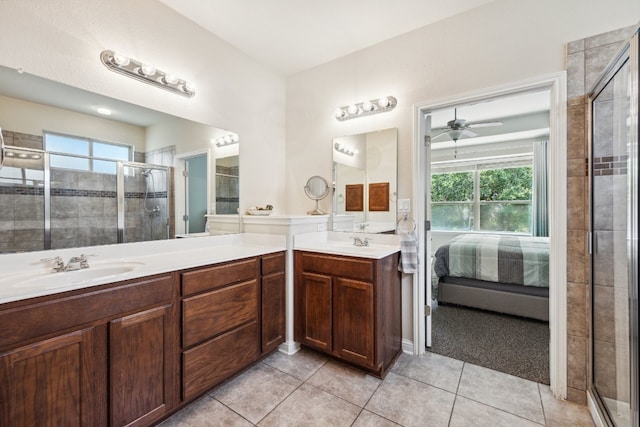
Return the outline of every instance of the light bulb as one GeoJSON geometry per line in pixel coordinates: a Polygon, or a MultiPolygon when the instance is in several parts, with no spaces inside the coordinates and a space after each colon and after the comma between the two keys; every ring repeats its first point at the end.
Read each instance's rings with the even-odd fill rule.
{"type": "Polygon", "coordinates": [[[112,62],[116,65],[122,67],[124,67],[130,64],[130,60],[127,56],[116,53],[114,53],[112,58],[112,62]]]}
{"type": "Polygon", "coordinates": [[[378,104],[381,108],[385,108],[389,106],[390,104],[390,102],[388,98],[386,97],[382,97],[378,99],[378,104]]]}
{"type": "Polygon", "coordinates": [[[346,116],[345,111],[341,108],[337,108],[334,112],[334,114],[337,119],[340,119],[346,116]]]}
{"type": "Polygon", "coordinates": [[[231,135],[226,135],[224,138],[224,142],[227,144],[231,143],[232,141],[231,135]]]}
{"type": "Polygon", "coordinates": [[[234,133],[231,137],[233,142],[238,142],[239,140],[239,135],[235,134],[234,133]]]}
{"type": "Polygon", "coordinates": [[[175,84],[178,82],[178,78],[170,74],[165,74],[165,75],[162,79],[164,83],[169,84],[175,84]]]}
{"type": "Polygon", "coordinates": [[[183,90],[186,92],[194,92],[195,90],[194,86],[190,83],[189,82],[185,82],[183,86],[183,90]]]}
{"type": "Polygon", "coordinates": [[[144,64],[140,67],[140,71],[142,75],[147,76],[153,76],[156,72],[156,68],[150,65],[144,64]]]}
{"type": "Polygon", "coordinates": [[[372,103],[370,101],[366,101],[362,103],[362,109],[366,112],[372,111],[374,107],[372,103]]]}
{"type": "Polygon", "coordinates": [[[354,104],[352,104],[348,106],[348,113],[352,115],[356,114],[358,111],[358,107],[354,104]]]}

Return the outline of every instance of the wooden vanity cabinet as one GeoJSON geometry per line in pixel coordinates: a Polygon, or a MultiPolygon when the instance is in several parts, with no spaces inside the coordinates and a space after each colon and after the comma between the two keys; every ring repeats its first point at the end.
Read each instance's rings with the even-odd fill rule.
{"type": "Polygon", "coordinates": [[[284,340],[285,252],[269,254],[200,268],[169,273],[4,304],[0,304],[0,426],[147,426],[153,424],[272,351],[284,340]]]}
{"type": "Polygon", "coordinates": [[[381,259],[372,259],[295,251],[295,339],[305,346],[319,350],[368,370],[381,378],[401,351],[401,297],[400,274],[397,270],[399,253],[393,254],[381,259]]]}
{"type": "Polygon", "coordinates": [[[279,345],[285,341],[285,333],[286,325],[285,321],[286,309],[286,301],[285,297],[286,289],[285,260],[285,252],[280,252],[263,256],[261,260],[261,317],[261,353],[264,355],[276,349],[279,345]]]}
{"type": "Polygon", "coordinates": [[[0,426],[56,426],[60,425],[99,426],[147,425],[160,418],[177,404],[177,305],[177,292],[172,275],[166,274],[83,290],[0,305],[0,426]]]}
{"type": "Polygon", "coordinates": [[[187,401],[196,397],[257,360],[261,356],[275,349],[284,339],[284,271],[284,252],[272,254],[192,270],[181,274],[182,292],[182,368],[183,372],[182,398],[187,401]]]}

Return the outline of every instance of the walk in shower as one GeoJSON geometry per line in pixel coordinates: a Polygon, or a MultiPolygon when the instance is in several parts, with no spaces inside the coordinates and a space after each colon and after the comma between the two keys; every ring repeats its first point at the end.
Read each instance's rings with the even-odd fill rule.
{"type": "Polygon", "coordinates": [[[589,96],[591,121],[590,166],[591,229],[589,243],[591,258],[591,352],[590,393],[597,412],[605,424],[619,426],[638,426],[638,232],[639,181],[638,160],[638,110],[639,104],[638,81],[639,52],[638,31],[602,76],[589,96]]]}
{"type": "MultiPolygon", "coordinates": [[[[163,239],[169,238],[169,219],[170,205],[169,168],[142,163],[118,161],[93,157],[74,156],[20,146],[5,145],[2,150],[4,159],[0,172],[0,253],[55,249],[163,239]]],[[[4,131],[6,140],[13,138],[12,133],[4,131]]]]}

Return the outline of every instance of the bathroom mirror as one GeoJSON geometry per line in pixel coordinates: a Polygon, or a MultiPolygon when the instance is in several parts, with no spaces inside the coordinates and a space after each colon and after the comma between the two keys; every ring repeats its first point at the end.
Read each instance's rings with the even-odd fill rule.
{"type": "MultiPolygon", "coordinates": [[[[183,177],[175,163],[179,155],[196,151],[210,152],[206,189],[195,197],[206,199],[205,210],[213,213],[213,202],[216,198],[215,140],[231,133],[226,130],[180,118],[107,97],[0,66],[0,124],[6,145],[43,152],[44,132],[81,137],[89,147],[84,160],[91,165],[100,163],[95,159],[108,154],[99,154],[98,149],[110,144],[127,151],[122,160],[139,164],[168,167],[169,185],[163,186],[161,174],[154,174],[154,181],[140,173],[125,172],[125,215],[133,211],[137,201],[152,196],[165,200],[158,204],[164,211],[166,236],[172,237],[185,233],[182,220],[186,187],[178,181],[183,177]],[[108,108],[111,115],[99,115],[98,107],[108,108]]],[[[115,243],[114,236],[119,233],[114,218],[118,217],[115,173],[103,173],[91,166],[83,171],[60,168],[48,174],[41,168],[22,167],[0,168],[0,253],[88,246],[115,243]],[[47,198],[44,193],[48,187],[50,192],[47,198]],[[51,182],[44,183],[48,175],[51,182]]],[[[142,241],[159,237],[144,238],[144,233],[150,222],[142,217],[137,227],[130,218],[125,220],[125,226],[140,228],[142,241]]],[[[226,233],[240,231],[239,216],[236,211],[234,216],[226,219],[226,233]]],[[[143,171],[149,168],[137,167],[133,171],[143,171]]],[[[158,214],[154,210],[154,223],[158,221],[158,214]]],[[[240,160],[236,153],[236,170],[240,160]]]]}
{"type": "Polygon", "coordinates": [[[318,205],[318,201],[325,198],[329,194],[330,188],[327,181],[323,178],[319,176],[313,176],[309,178],[304,188],[305,194],[310,198],[316,202],[315,209],[307,212],[310,215],[323,215],[327,213],[319,209],[318,205]]]}
{"type": "Polygon", "coordinates": [[[332,143],[333,159],[333,200],[332,217],[333,231],[377,233],[393,233],[396,227],[397,195],[397,128],[388,129],[335,138],[332,143]]]}

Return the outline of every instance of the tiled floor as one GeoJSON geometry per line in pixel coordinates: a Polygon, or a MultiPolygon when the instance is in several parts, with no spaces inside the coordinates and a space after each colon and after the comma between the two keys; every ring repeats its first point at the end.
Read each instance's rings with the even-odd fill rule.
{"type": "Polygon", "coordinates": [[[555,399],[547,386],[432,353],[419,357],[402,354],[383,381],[316,353],[303,350],[291,356],[277,352],[232,380],[211,392],[161,424],[162,427],[241,426],[405,426],[574,426],[594,426],[586,407],[555,399]]]}

